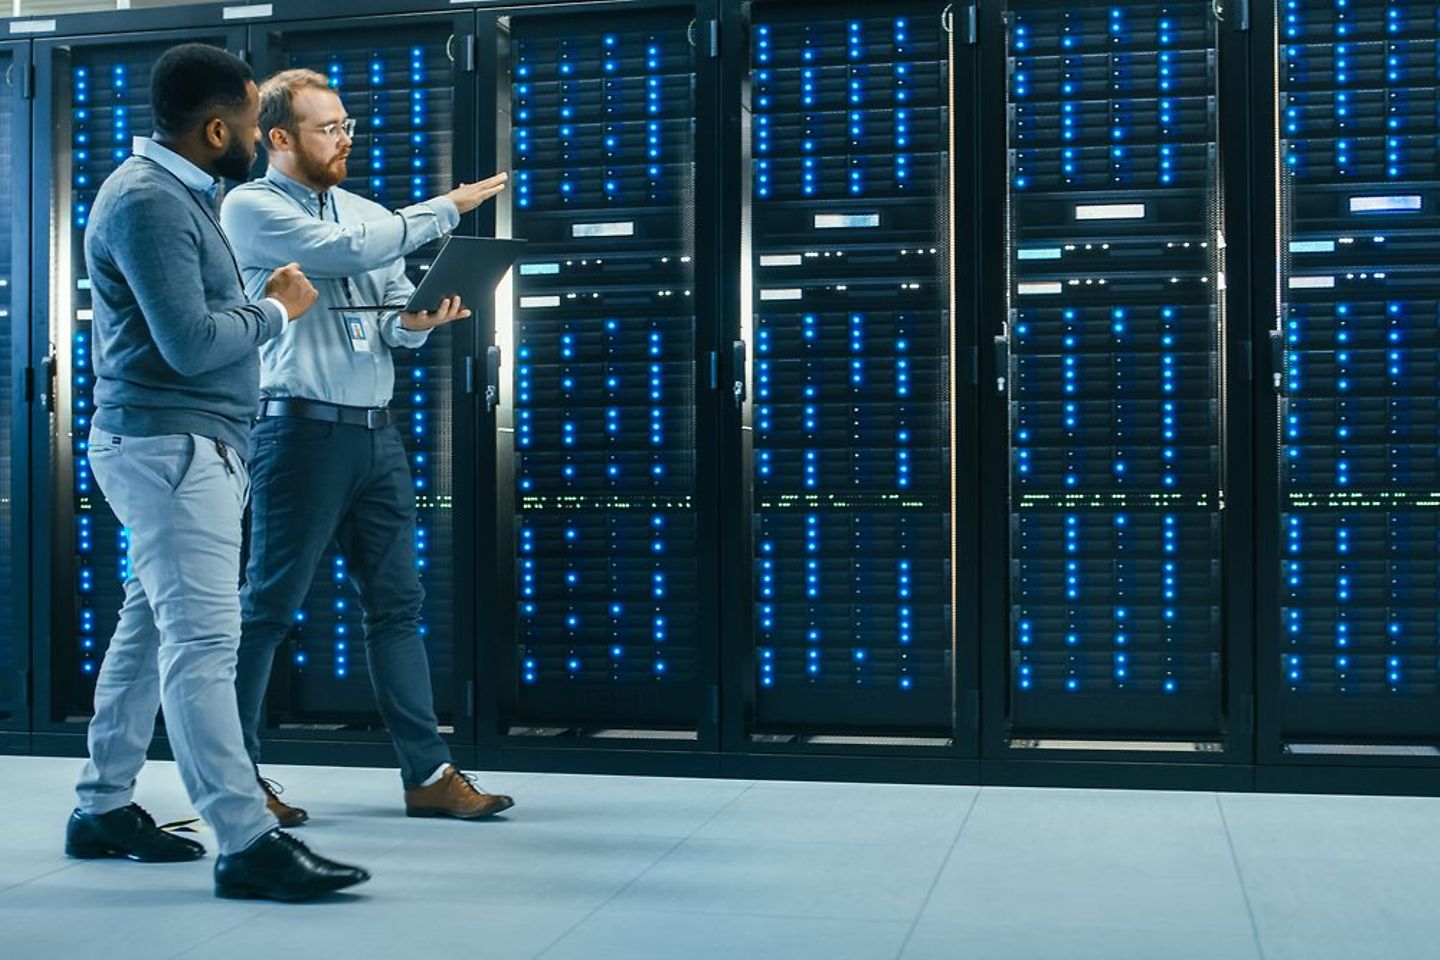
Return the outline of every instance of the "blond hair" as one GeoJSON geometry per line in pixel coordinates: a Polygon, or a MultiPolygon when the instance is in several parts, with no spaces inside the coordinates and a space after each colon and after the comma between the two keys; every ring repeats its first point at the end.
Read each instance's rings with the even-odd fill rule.
{"type": "Polygon", "coordinates": [[[281,71],[266,79],[259,89],[260,113],[259,123],[263,136],[268,139],[271,129],[278,126],[293,133],[296,129],[296,119],[293,102],[296,94],[305,89],[321,89],[333,92],[333,88],[322,74],[309,69],[298,68],[281,71]]]}

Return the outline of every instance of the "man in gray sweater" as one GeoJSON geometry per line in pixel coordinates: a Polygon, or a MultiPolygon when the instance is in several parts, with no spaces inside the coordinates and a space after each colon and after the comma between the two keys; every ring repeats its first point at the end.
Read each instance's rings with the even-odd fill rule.
{"type": "Polygon", "coordinates": [[[87,764],[77,787],[79,803],[68,824],[65,851],[76,858],[121,857],[149,862],[195,860],[206,853],[202,845],[162,830],[131,798],[162,704],[167,732],[188,796],[219,839],[214,889],[219,896],[301,900],[368,880],[366,871],[322,859],[276,827],[244,749],[233,684],[240,625],[238,590],[242,514],[248,491],[248,433],[258,394],[258,348],[313,306],[318,293],[293,263],[272,273],[259,303],[248,303],[238,265],[217,221],[220,176],[244,180],[255,160],[258,135],[258,91],[244,62],[211,46],[188,44],[168,50],[154,65],[151,94],[156,136],[136,139],[134,151],[98,192],[86,232],[85,254],[94,300],[96,410],[88,443],[89,466],[114,513],[129,531],[131,571],[120,616],[97,682],[87,764]]]}

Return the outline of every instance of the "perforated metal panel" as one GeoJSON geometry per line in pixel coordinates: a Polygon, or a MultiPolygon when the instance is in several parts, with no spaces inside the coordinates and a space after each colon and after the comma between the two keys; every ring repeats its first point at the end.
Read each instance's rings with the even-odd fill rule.
{"type": "Polygon", "coordinates": [[[696,69],[687,13],[663,10],[630,16],[516,17],[511,20],[508,68],[514,235],[530,242],[514,274],[512,379],[508,385],[513,433],[502,436],[502,454],[513,463],[513,539],[505,546],[513,566],[515,715],[524,720],[606,721],[661,725],[694,723],[698,662],[699,558],[696,458],[694,162],[696,69]]]}
{"type": "Polygon", "coordinates": [[[769,4],[755,7],[751,54],[753,376],[752,539],[754,545],[755,723],[759,728],[944,729],[949,723],[953,696],[950,237],[950,53],[939,7],[910,4],[883,11],[769,4]]]}
{"type": "Polygon", "coordinates": [[[1061,4],[1041,1],[1008,4],[1009,254],[1010,565],[1009,716],[1014,729],[1109,735],[1216,731],[1222,703],[1220,537],[1223,320],[1218,278],[1220,211],[1216,112],[1217,30],[1204,2],[1061,4]]]}
{"type": "Polygon", "coordinates": [[[1281,490],[1280,651],[1282,722],[1285,737],[1433,738],[1440,724],[1433,702],[1440,684],[1437,572],[1440,568],[1440,446],[1440,183],[1436,163],[1440,9],[1434,2],[1349,3],[1282,0],[1278,7],[1283,380],[1277,456],[1281,490]]]}

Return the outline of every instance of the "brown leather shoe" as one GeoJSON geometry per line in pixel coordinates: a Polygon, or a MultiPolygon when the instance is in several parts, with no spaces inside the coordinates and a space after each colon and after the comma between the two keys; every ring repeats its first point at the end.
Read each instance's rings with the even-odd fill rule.
{"type": "Polygon", "coordinates": [[[306,810],[288,804],[281,800],[280,796],[284,791],[284,787],[272,780],[262,777],[256,777],[265,795],[266,807],[283,828],[294,828],[308,822],[309,816],[306,810]]]}
{"type": "Polygon", "coordinates": [[[472,776],[449,765],[440,780],[430,786],[404,790],[407,817],[449,817],[466,820],[483,818],[497,814],[513,806],[513,800],[508,796],[487,793],[479,789],[472,776]]]}

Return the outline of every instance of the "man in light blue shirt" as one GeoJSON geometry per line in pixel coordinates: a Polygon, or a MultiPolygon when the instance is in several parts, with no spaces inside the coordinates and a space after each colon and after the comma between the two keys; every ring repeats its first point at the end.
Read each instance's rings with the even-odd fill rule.
{"type": "MultiPolygon", "coordinates": [[[[261,411],[252,438],[252,521],[236,693],[249,757],[258,765],[263,704],[276,649],[290,629],[328,544],[338,540],[363,610],[367,660],[380,711],[399,755],[407,814],[414,816],[484,817],[511,807],[511,798],[485,793],[453,765],[448,747],[440,737],[420,619],[424,595],[416,565],[414,491],[406,450],[388,407],[394,387],[393,349],[422,347],[432,329],[471,315],[458,301],[445,301],[435,313],[379,313],[345,307],[405,302],[413,291],[403,257],[456,228],[461,216],[504,188],[505,174],[394,212],[337,186],[345,179],[354,125],[326,78],[310,70],[287,70],[267,80],[260,90],[262,135],[266,138],[270,166],[264,178],[233,190],[222,207],[222,222],[240,261],[248,290],[259,291],[273,265],[296,261],[319,290],[316,323],[292,325],[261,348],[261,411]]],[[[270,782],[261,779],[270,809],[285,826],[307,821],[306,811],[282,802],[270,782]]]]}

